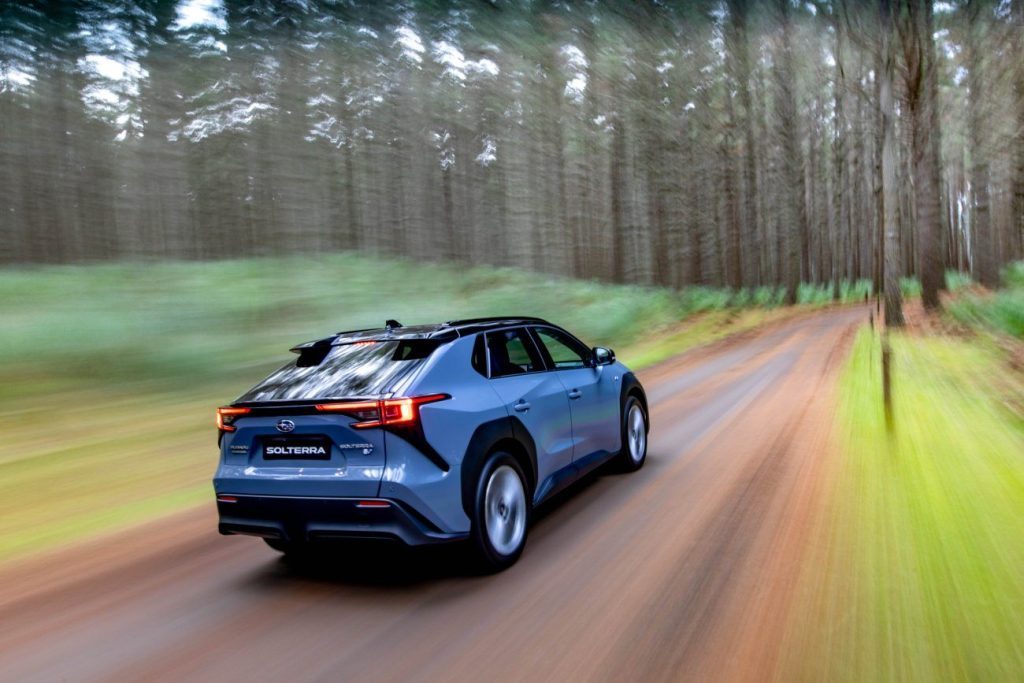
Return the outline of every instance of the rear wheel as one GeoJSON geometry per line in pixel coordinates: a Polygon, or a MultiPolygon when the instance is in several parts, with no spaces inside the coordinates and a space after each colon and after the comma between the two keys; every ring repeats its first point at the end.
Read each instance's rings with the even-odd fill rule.
{"type": "Polygon", "coordinates": [[[622,449],[618,457],[618,464],[621,470],[628,472],[636,471],[642,467],[646,459],[648,427],[647,416],[642,404],[635,396],[629,396],[625,404],[622,417],[622,449]]]}
{"type": "Polygon", "coordinates": [[[526,480],[520,465],[510,454],[498,451],[492,454],[486,461],[479,477],[475,493],[471,537],[483,570],[491,572],[500,571],[514,564],[521,554],[526,541],[530,510],[526,480]]]}

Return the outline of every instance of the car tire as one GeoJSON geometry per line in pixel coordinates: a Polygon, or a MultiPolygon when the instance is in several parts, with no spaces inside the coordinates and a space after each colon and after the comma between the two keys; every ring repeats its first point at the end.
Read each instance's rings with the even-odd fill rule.
{"type": "Polygon", "coordinates": [[[481,470],[474,492],[471,540],[480,569],[486,573],[495,573],[506,569],[517,561],[525,546],[531,510],[531,498],[526,476],[517,460],[507,452],[496,451],[487,458],[481,470]]]}
{"type": "Polygon", "coordinates": [[[646,460],[649,426],[647,414],[641,401],[635,396],[627,396],[622,412],[621,424],[622,438],[622,448],[617,459],[618,470],[625,472],[632,472],[641,468],[646,460]]]}

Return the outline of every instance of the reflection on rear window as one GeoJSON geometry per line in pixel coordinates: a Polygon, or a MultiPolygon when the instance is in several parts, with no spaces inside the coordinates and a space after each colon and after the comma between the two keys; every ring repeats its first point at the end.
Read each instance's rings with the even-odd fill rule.
{"type": "Polygon", "coordinates": [[[282,367],[237,399],[235,403],[289,400],[340,398],[380,395],[388,391],[401,380],[413,373],[439,344],[429,340],[409,340],[335,345],[318,364],[307,366],[300,357],[282,367]]]}

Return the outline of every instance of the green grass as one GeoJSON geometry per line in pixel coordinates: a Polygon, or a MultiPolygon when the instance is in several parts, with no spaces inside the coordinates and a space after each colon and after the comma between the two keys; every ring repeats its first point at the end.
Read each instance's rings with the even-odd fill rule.
{"type": "Polygon", "coordinates": [[[813,545],[818,557],[807,564],[787,673],[807,680],[887,681],[965,680],[1018,681],[1024,671],[1024,425],[1019,414],[1021,387],[1009,379],[1000,352],[982,340],[892,336],[895,431],[888,437],[882,410],[878,338],[865,330],[859,334],[842,380],[839,413],[842,458],[829,495],[831,510],[825,527],[813,545]]]}
{"type": "Polygon", "coordinates": [[[919,298],[921,294],[921,286],[920,282],[917,278],[909,277],[900,278],[900,287],[902,296],[905,300],[919,298]]]}
{"type": "Polygon", "coordinates": [[[969,282],[955,282],[958,287],[958,295],[949,305],[949,312],[954,318],[967,325],[986,328],[1024,340],[1024,261],[1007,265],[1002,272],[1003,288],[993,293],[971,290],[968,286],[969,282]]]}
{"type": "MultiPolygon", "coordinates": [[[[193,387],[196,382],[231,381],[238,390],[286,358],[290,345],[340,330],[382,325],[385,316],[411,324],[465,317],[511,313],[549,317],[596,344],[610,345],[623,350],[698,313],[777,308],[782,303],[781,289],[764,287],[736,292],[704,287],[673,290],[569,280],[509,269],[467,267],[378,259],[348,253],[278,259],[93,265],[25,268],[0,271],[0,316],[4,323],[0,341],[0,399],[49,394],[82,385],[151,383],[159,390],[193,387]]],[[[799,302],[818,306],[832,301],[830,287],[800,286],[799,302]]],[[[861,300],[869,282],[842,285],[843,300],[861,300]]]]}
{"type": "Polygon", "coordinates": [[[951,270],[946,272],[945,277],[945,282],[947,290],[952,293],[957,293],[969,287],[973,284],[969,274],[951,270]]]}
{"type": "Polygon", "coordinates": [[[152,518],[210,498],[210,480],[217,458],[212,408],[229,401],[289,357],[290,345],[341,330],[381,325],[389,316],[408,324],[496,314],[536,315],[557,321],[593,343],[613,346],[624,361],[638,367],[780,315],[781,291],[765,288],[737,293],[711,288],[669,290],[568,280],[508,269],[476,268],[386,260],[348,254],[239,261],[117,264],[0,270],[0,427],[5,447],[0,454],[0,561],[152,518]]]}
{"type": "Polygon", "coordinates": [[[749,331],[767,323],[784,318],[792,313],[789,309],[756,307],[744,309],[713,310],[695,315],[673,329],[668,329],[628,348],[626,362],[630,367],[637,368],[647,367],[690,348],[706,344],[733,335],[749,331]]]}
{"type": "Polygon", "coordinates": [[[334,254],[330,256],[203,263],[174,263],[41,268],[0,271],[0,314],[5,322],[0,342],[0,368],[21,378],[41,378],[39,393],[49,393],[62,384],[100,377],[107,382],[158,380],[165,385],[189,386],[198,378],[239,377],[239,390],[255,373],[267,369],[287,356],[287,348],[298,341],[324,336],[338,330],[382,325],[385,317],[396,318],[407,324],[500,313],[548,315],[598,343],[626,345],[649,329],[670,324],[694,312],[727,305],[729,298],[711,290],[694,290],[678,294],[665,290],[568,281],[505,269],[445,267],[334,254]]]}
{"type": "Polygon", "coordinates": [[[213,406],[225,399],[212,388],[173,392],[143,391],[135,387],[103,386],[64,391],[56,395],[0,404],[0,429],[4,434],[4,447],[0,462],[0,560],[6,559],[100,532],[127,526],[205,500],[210,500],[210,481],[216,462],[216,439],[211,416],[213,406]]]}

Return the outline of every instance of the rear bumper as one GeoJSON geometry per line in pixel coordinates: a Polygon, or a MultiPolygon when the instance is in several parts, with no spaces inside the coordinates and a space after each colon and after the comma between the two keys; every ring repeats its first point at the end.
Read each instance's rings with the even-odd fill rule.
{"type": "Polygon", "coordinates": [[[405,504],[389,499],[390,507],[361,508],[356,506],[363,498],[255,496],[221,493],[218,498],[225,495],[234,498],[235,502],[217,501],[219,517],[219,533],[227,535],[240,534],[292,541],[310,541],[340,539],[369,539],[399,541],[410,546],[450,542],[466,538],[468,534],[454,534],[442,532],[421,515],[405,504]]]}

